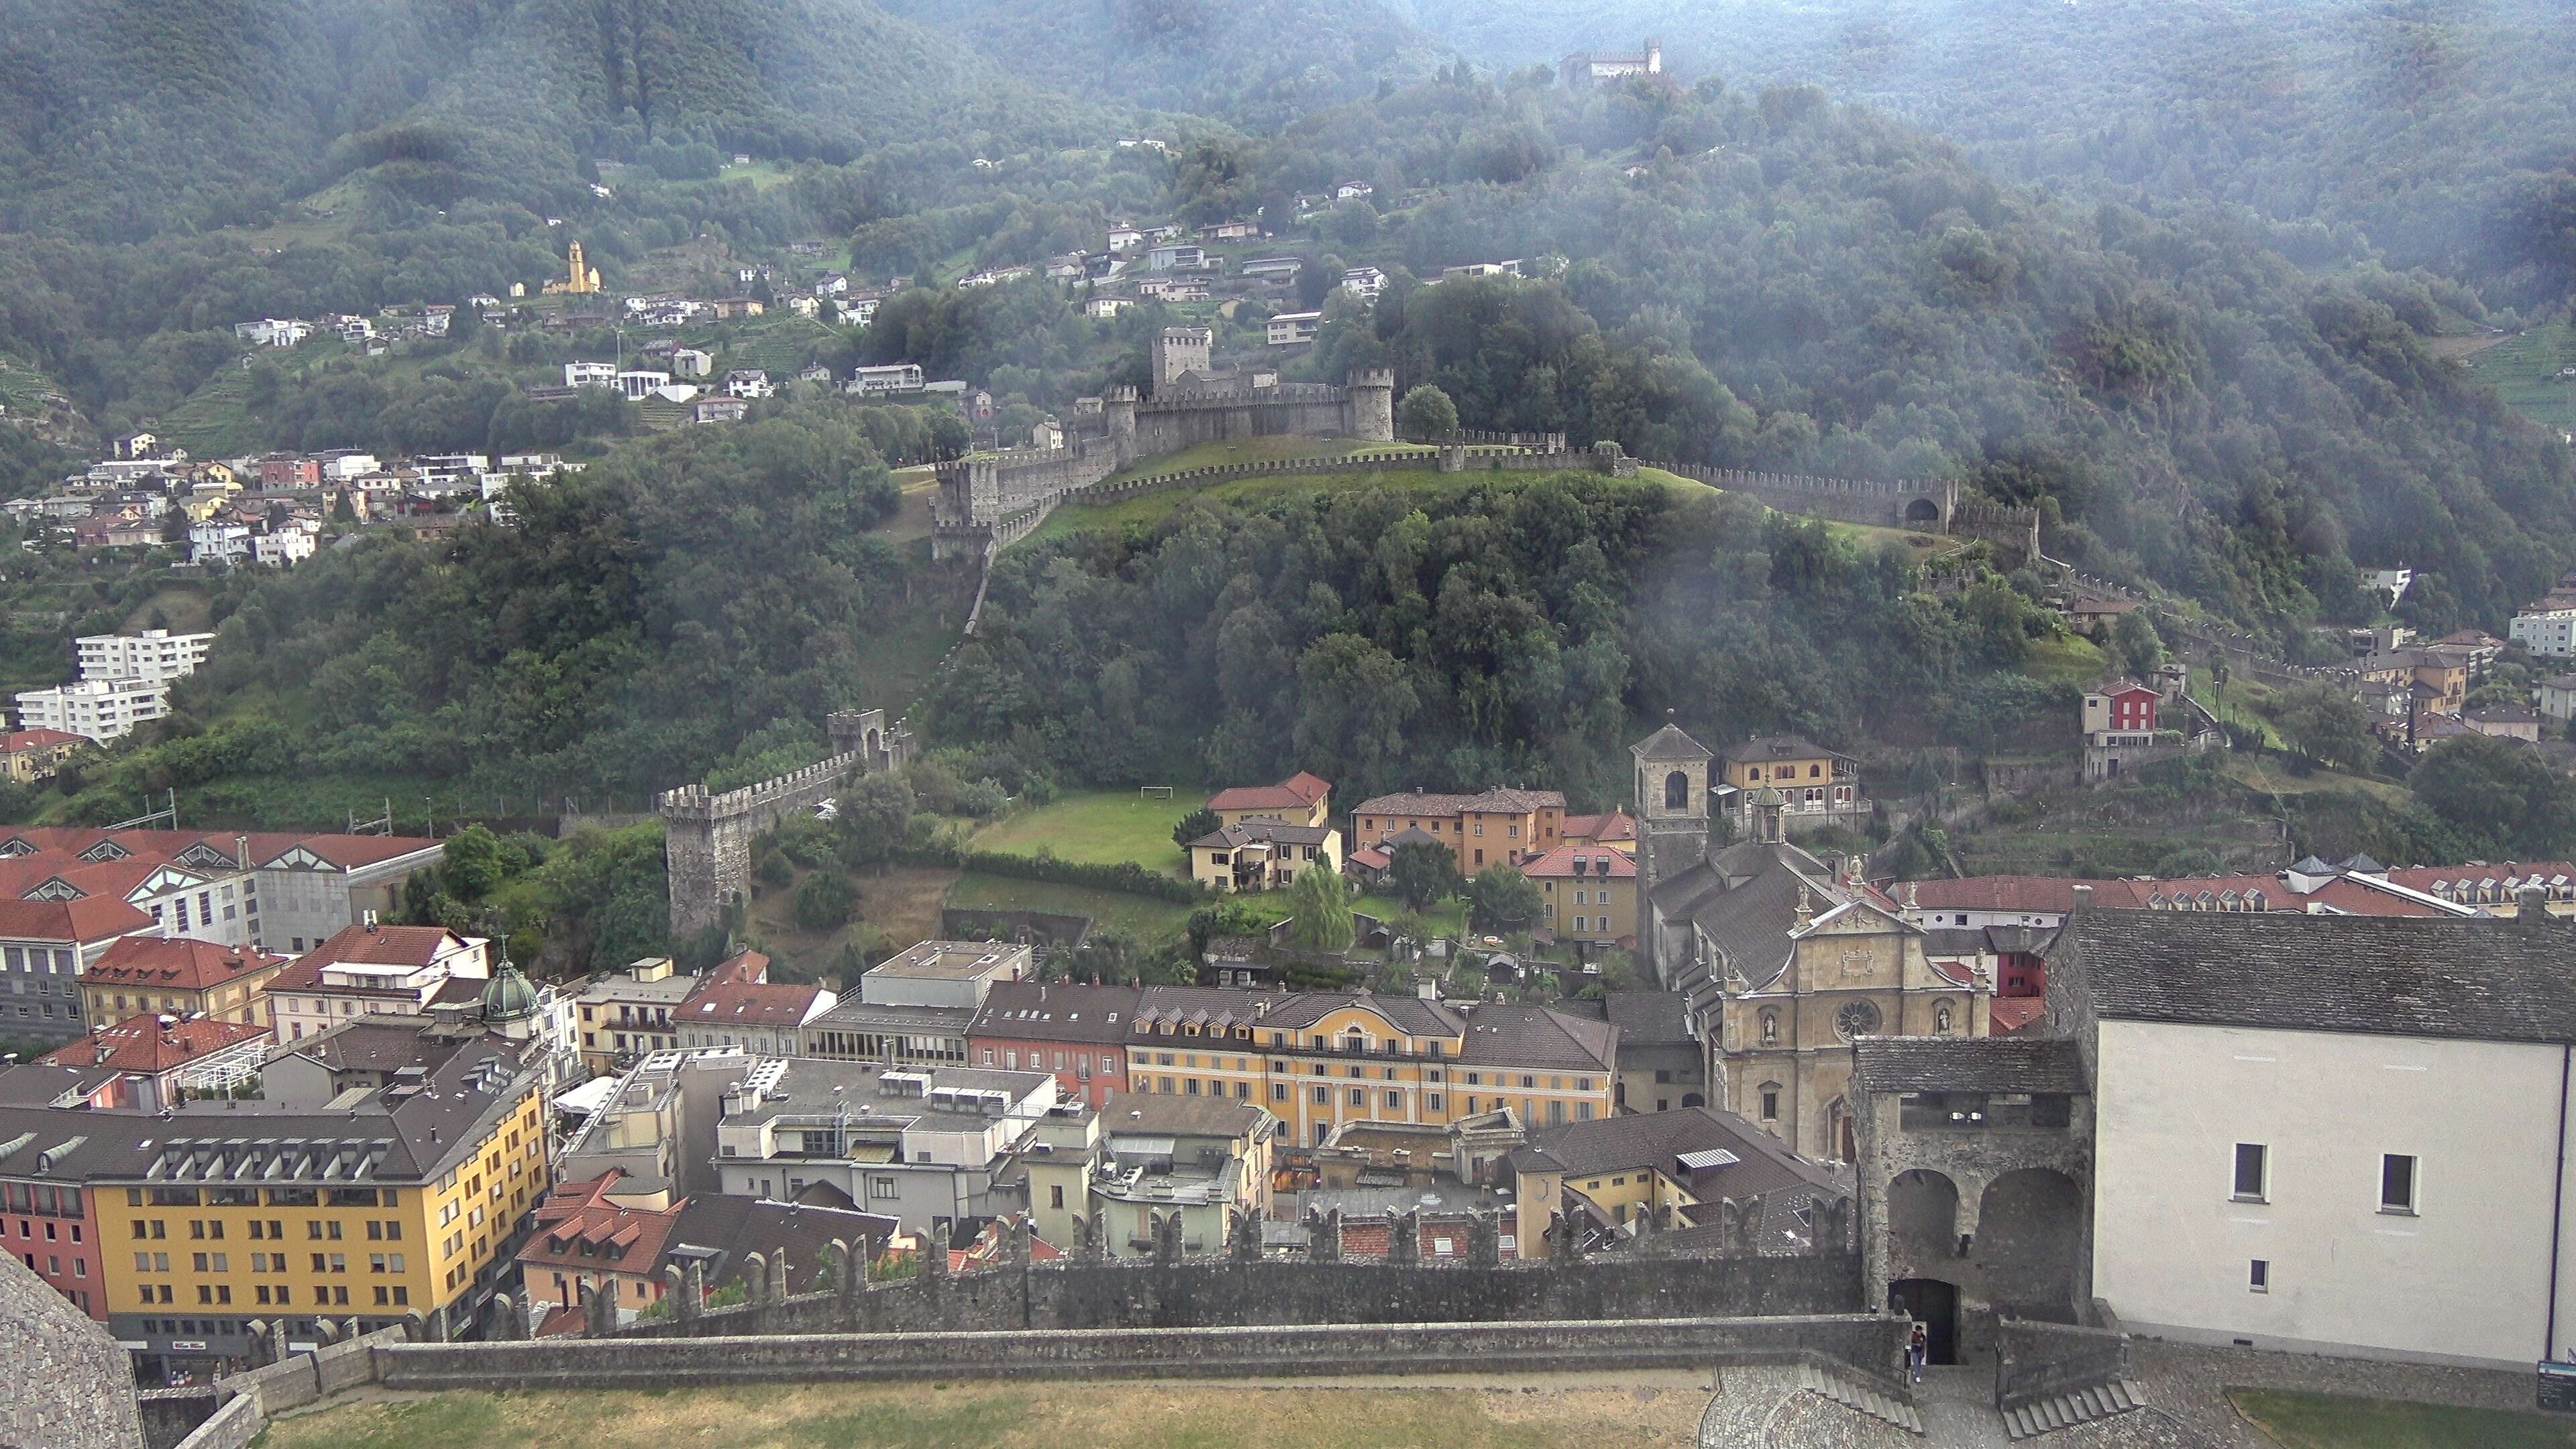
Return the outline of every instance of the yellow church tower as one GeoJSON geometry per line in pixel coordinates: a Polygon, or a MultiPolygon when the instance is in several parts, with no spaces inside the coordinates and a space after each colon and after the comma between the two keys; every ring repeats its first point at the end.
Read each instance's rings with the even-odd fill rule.
{"type": "Polygon", "coordinates": [[[566,281],[548,283],[544,290],[549,293],[584,295],[597,294],[601,289],[601,280],[597,269],[587,267],[583,246],[578,240],[570,241],[566,281]]]}

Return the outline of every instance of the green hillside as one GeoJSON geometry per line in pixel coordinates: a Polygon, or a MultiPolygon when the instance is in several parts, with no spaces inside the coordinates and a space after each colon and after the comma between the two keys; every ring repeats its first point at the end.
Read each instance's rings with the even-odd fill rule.
{"type": "Polygon", "coordinates": [[[1445,50],[1377,0],[1283,0],[1255,7],[1222,0],[884,0],[885,9],[955,38],[1035,84],[1116,104],[1209,113],[1241,122],[1265,123],[1370,92],[1382,79],[1404,82],[1424,77],[1445,59],[1445,50]]]}
{"type": "Polygon", "coordinates": [[[2311,260],[2375,249],[2396,267],[2427,266],[2491,288],[2490,302],[2560,303],[2576,269],[2564,222],[2571,195],[2569,138],[2576,135],[2576,85],[2565,66],[2530,63],[2576,40],[2576,12],[2552,0],[2485,0],[2472,4],[2384,4],[2361,0],[1773,0],[1401,0],[1431,34],[1496,63],[1546,62],[1580,49],[1630,50],[1649,34],[1663,39],[1669,68],[1689,82],[1713,76],[1738,89],[1809,83],[1960,140],[2004,176],[2098,183],[2171,199],[2222,199],[2283,222],[2313,224],[2294,243],[2311,260]]]}
{"type": "Polygon", "coordinates": [[[562,212],[589,201],[577,168],[593,156],[627,157],[653,141],[706,143],[765,155],[846,160],[870,147],[926,141],[961,150],[1099,139],[1113,127],[1102,110],[1044,95],[936,35],[858,0],[101,0],[70,7],[47,0],[0,0],[0,230],[63,229],[127,240],[171,229],[265,219],[274,204],[360,170],[405,196],[436,206],[473,196],[562,212]]]}

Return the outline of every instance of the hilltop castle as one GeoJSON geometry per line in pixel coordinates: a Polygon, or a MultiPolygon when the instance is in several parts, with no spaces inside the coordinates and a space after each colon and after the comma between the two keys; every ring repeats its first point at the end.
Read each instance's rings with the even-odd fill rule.
{"type": "Polygon", "coordinates": [[[1097,418],[1078,425],[1062,447],[977,456],[939,464],[934,545],[936,557],[963,557],[1050,507],[1067,491],[1096,482],[1138,460],[1198,445],[1272,436],[1343,438],[1382,443],[1394,441],[1394,374],[1388,369],[1355,369],[1344,386],[1278,383],[1268,374],[1243,374],[1220,369],[1212,360],[1213,332],[1203,327],[1166,328],[1153,344],[1151,397],[1128,385],[1108,389],[1097,418]]]}

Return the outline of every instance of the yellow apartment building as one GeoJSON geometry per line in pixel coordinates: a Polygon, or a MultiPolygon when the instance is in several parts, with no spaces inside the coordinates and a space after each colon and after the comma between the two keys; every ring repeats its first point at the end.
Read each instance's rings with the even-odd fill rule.
{"type": "Polygon", "coordinates": [[[1413,997],[1316,993],[1267,993],[1208,988],[1144,987],[1127,1039],[1128,1084],[1135,1093],[1220,1097],[1265,1108],[1285,1125],[1282,1142],[1312,1147],[1346,1121],[1440,1124],[1509,1106],[1530,1124],[1562,1124],[1611,1116],[1617,1077],[1615,1028],[1538,1007],[1491,1003],[1462,1008],[1413,997]]]}
{"type": "Polygon", "coordinates": [[[358,1320],[361,1330],[448,1311],[453,1319],[478,1313],[510,1268],[517,1235],[550,1185],[540,1070],[521,1066],[508,1042],[473,1042],[433,1068],[413,1067],[345,1111],[273,1110],[261,1102],[191,1103],[166,1116],[97,1113],[137,1140],[135,1150],[99,1161],[88,1180],[101,1236],[101,1266],[111,1333],[165,1369],[201,1370],[246,1353],[250,1321],[286,1319],[291,1340],[310,1339],[313,1319],[358,1320]]]}
{"type": "Polygon", "coordinates": [[[1538,888],[1545,906],[1544,924],[1557,940],[1577,942],[1594,947],[1607,947],[1638,938],[1638,868],[1633,856],[1607,846],[1565,844],[1523,863],[1521,870],[1538,888]]]}

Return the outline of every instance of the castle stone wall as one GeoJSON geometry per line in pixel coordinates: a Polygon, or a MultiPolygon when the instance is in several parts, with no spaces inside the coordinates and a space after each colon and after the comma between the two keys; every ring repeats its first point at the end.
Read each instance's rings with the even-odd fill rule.
{"type": "MultiPolygon", "coordinates": [[[[1738,1253],[1650,1260],[1592,1259],[1571,1266],[1539,1261],[1483,1266],[1468,1263],[1400,1264],[1371,1260],[1317,1262],[1204,1258],[1162,1264],[1147,1260],[1064,1260],[954,1275],[935,1273],[850,1293],[827,1288],[690,1316],[640,1323],[620,1331],[620,1338],[719,1337],[820,1333],[1248,1327],[1268,1325],[1502,1322],[1527,1319],[1632,1320],[1847,1312],[1861,1306],[1861,1264],[1855,1252],[1781,1256],[1738,1253]]],[[[803,1282],[824,1274],[822,1265],[799,1265],[792,1277],[803,1282]]]]}
{"type": "Polygon", "coordinates": [[[1880,1314],[1610,1321],[1531,1321],[1497,1324],[1436,1324],[912,1334],[824,1334],[722,1339],[605,1340],[570,1338],[479,1344],[401,1344],[377,1350],[378,1379],[392,1390],[604,1388],[783,1381],[900,1381],[929,1379],[1270,1377],[1457,1372],[1462,1365],[1493,1373],[1706,1366],[1729,1362],[1781,1362],[1818,1352],[1885,1375],[1901,1348],[1902,1321],[1880,1314]]]}
{"type": "Polygon", "coordinates": [[[0,1361],[10,1373],[10,1392],[0,1396],[0,1444],[46,1449],[145,1449],[144,1429],[127,1351],[102,1326],[78,1310],[13,1254],[0,1253],[0,1361]]]}
{"type": "Polygon", "coordinates": [[[721,922],[730,903],[748,898],[751,841],[796,813],[807,813],[837,793],[845,781],[865,768],[862,755],[843,752],[817,765],[720,795],[711,795],[702,784],[686,786],[661,794],[655,803],[665,824],[672,935],[683,940],[721,922]]]}

